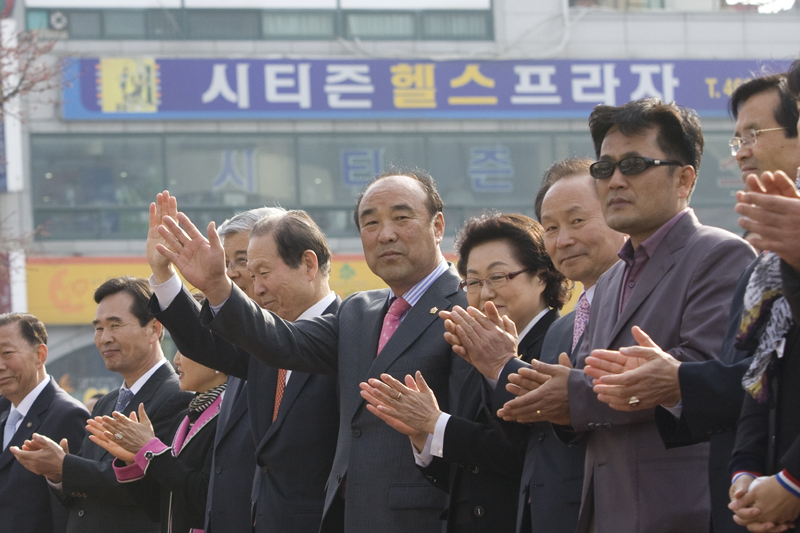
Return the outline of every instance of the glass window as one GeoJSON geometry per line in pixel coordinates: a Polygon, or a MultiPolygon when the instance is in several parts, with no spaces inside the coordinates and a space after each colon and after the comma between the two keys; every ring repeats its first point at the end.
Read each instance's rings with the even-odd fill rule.
{"type": "Polygon", "coordinates": [[[431,12],[422,14],[423,39],[490,39],[492,34],[491,27],[491,19],[486,12],[431,12]]]}
{"type": "Polygon", "coordinates": [[[146,37],[145,24],[145,15],[144,11],[136,10],[110,10],[104,12],[103,16],[104,28],[104,35],[106,38],[119,39],[138,39],[146,37]]]}
{"type": "Polygon", "coordinates": [[[184,27],[184,20],[182,11],[178,10],[170,10],[165,9],[161,10],[147,10],[147,19],[148,37],[152,39],[180,39],[186,37],[184,27]]]}
{"type": "Polygon", "coordinates": [[[262,15],[262,26],[264,38],[273,39],[329,39],[336,37],[335,12],[273,12],[265,11],[262,15]]]}
{"type": "Polygon", "coordinates": [[[188,38],[193,39],[260,39],[260,13],[247,10],[238,10],[234,11],[220,10],[197,11],[187,10],[186,15],[188,22],[188,38]]]}
{"type": "Polygon", "coordinates": [[[132,136],[45,136],[31,136],[31,166],[34,208],[37,226],[44,224],[51,237],[72,238],[119,238],[137,233],[141,236],[141,227],[146,231],[147,221],[142,219],[142,214],[157,193],[164,189],[162,148],[160,138],[132,136]]]}
{"type": "Polygon", "coordinates": [[[28,10],[26,13],[26,18],[27,30],[45,30],[49,28],[48,12],[43,10],[28,10]]]}
{"type": "Polygon", "coordinates": [[[394,39],[413,39],[416,35],[416,16],[412,13],[346,13],[347,27],[347,36],[353,38],[389,40],[394,39]]]}
{"type": "Polygon", "coordinates": [[[68,16],[68,25],[69,37],[72,39],[99,39],[102,35],[101,12],[85,11],[71,11],[68,16]]]}

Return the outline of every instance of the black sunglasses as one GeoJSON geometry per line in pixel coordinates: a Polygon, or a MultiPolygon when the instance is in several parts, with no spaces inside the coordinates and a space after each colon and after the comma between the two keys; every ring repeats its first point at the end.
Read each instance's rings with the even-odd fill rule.
{"type": "Polygon", "coordinates": [[[592,177],[596,179],[606,179],[612,176],[616,167],[618,166],[622,174],[627,176],[638,175],[653,166],[683,166],[683,163],[676,161],[662,160],[635,156],[623,159],[615,163],[610,161],[597,161],[591,165],[589,170],[592,177]]]}

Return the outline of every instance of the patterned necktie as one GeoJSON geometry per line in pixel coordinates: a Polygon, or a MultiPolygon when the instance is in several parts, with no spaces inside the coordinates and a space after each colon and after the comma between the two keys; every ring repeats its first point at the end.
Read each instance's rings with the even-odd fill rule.
{"type": "Polygon", "coordinates": [[[124,414],[124,410],[134,395],[129,389],[122,387],[120,390],[116,404],[114,410],[120,412],[124,414]]]}
{"type": "Polygon", "coordinates": [[[272,419],[273,423],[276,420],[284,391],[285,391],[287,370],[285,369],[279,369],[278,372],[277,385],[272,419]]]}
{"type": "Polygon", "coordinates": [[[590,305],[585,290],[580,296],[576,311],[574,322],[574,327],[572,347],[572,351],[574,352],[579,340],[584,332],[589,319],[590,311],[590,305]]]}
{"type": "Polygon", "coordinates": [[[398,327],[400,323],[400,317],[412,307],[401,297],[397,297],[392,302],[384,319],[378,346],[377,354],[379,354],[398,327]]]}
{"type": "Polygon", "coordinates": [[[11,409],[11,410],[5,424],[3,438],[3,444],[2,448],[3,450],[7,448],[16,431],[16,424],[22,419],[22,415],[19,411],[15,409],[11,409]]]}

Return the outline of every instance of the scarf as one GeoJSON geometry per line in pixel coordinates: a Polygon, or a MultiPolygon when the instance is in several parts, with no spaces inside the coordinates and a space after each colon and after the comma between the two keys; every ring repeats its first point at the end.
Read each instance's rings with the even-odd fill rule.
{"type": "MultiPolygon", "coordinates": [[[[750,277],[744,294],[744,309],[735,345],[737,349],[748,351],[753,354],[753,360],[742,380],[743,387],[758,403],[765,403],[769,398],[769,380],[774,374],[777,361],[784,356],[785,337],[792,325],[792,317],[789,305],[784,297],[780,269],[780,257],[772,252],[765,252],[750,277]]],[[[800,187],[800,168],[795,186],[800,187]]]]}
{"type": "Polygon", "coordinates": [[[200,416],[205,409],[214,402],[225,389],[227,385],[227,382],[201,393],[196,393],[189,405],[189,411],[188,416],[191,423],[194,423],[200,416]]]}

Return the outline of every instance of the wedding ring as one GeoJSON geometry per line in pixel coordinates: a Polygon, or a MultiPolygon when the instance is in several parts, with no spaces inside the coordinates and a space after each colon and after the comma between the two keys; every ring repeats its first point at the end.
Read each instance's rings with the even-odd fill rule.
{"type": "Polygon", "coordinates": [[[114,434],[114,435],[117,440],[122,440],[124,436],[124,435],[118,432],[114,434]]]}
{"type": "Polygon", "coordinates": [[[398,395],[395,399],[395,401],[400,401],[400,400],[402,397],[402,392],[398,391],[398,395]]]}
{"type": "Polygon", "coordinates": [[[537,410],[536,413],[536,415],[540,417],[541,415],[541,410],[537,410]]]}
{"type": "Polygon", "coordinates": [[[632,396],[629,400],[628,404],[635,407],[635,406],[639,405],[640,401],[636,396],[632,396]]]}

